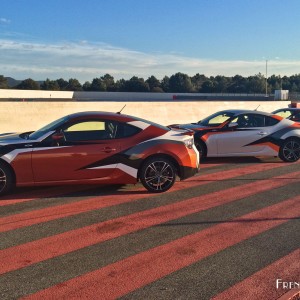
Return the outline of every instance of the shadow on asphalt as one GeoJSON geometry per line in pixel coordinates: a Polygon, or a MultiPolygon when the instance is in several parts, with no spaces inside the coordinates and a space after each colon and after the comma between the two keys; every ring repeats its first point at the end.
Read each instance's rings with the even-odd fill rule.
{"type": "MultiPolygon", "coordinates": [[[[133,185],[132,184],[124,185],[74,185],[74,192],[70,185],[61,186],[29,187],[21,187],[17,188],[11,193],[0,197],[0,200],[20,200],[46,198],[72,197],[83,197],[107,195],[132,195],[136,194],[143,195],[152,195],[148,191],[144,189],[140,183],[133,185]]],[[[201,165],[220,164],[245,164],[274,163],[279,163],[286,164],[278,158],[268,157],[269,158],[251,157],[228,157],[226,158],[207,158],[203,161],[201,161],[201,165]]],[[[196,177],[190,181],[205,181],[205,179],[197,179],[196,177]]],[[[201,170],[199,174],[201,176],[201,170]]]]}
{"type": "Polygon", "coordinates": [[[240,164],[259,163],[285,163],[277,157],[219,157],[221,158],[209,157],[211,158],[206,158],[202,160],[201,159],[201,164],[205,165],[208,164],[240,164]]]}

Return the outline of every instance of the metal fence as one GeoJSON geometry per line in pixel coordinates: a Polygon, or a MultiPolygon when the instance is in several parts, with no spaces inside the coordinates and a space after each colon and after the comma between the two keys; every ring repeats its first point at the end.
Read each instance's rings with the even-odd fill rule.
{"type": "Polygon", "coordinates": [[[300,93],[294,92],[290,92],[289,95],[289,100],[300,100],[300,93]]]}

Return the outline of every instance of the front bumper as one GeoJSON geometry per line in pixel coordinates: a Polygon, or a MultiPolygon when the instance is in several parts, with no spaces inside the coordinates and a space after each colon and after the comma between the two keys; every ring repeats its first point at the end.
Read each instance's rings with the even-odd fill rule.
{"type": "Polygon", "coordinates": [[[181,166],[180,169],[180,180],[183,180],[189,178],[193,176],[199,172],[200,168],[199,166],[195,168],[183,166],[181,166]]]}

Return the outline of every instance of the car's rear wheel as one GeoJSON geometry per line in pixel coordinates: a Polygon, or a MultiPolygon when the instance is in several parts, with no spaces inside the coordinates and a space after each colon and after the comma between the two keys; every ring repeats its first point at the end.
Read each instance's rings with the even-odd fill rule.
{"type": "Polygon", "coordinates": [[[207,157],[207,149],[205,143],[201,141],[196,141],[195,144],[196,147],[199,152],[200,156],[200,159],[203,160],[207,157]]]}
{"type": "Polygon", "coordinates": [[[0,195],[4,194],[8,192],[13,188],[14,184],[14,178],[12,170],[6,165],[4,163],[0,162],[0,195]]]}
{"type": "Polygon", "coordinates": [[[281,147],[280,148],[279,155],[280,159],[281,159],[286,162],[294,162],[300,159],[300,139],[292,138],[289,139],[285,140],[281,147]]]}
{"type": "Polygon", "coordinates": [[[169,159],[162,157],[157,156],[149,159],[143,165],[140,171],[140,179],[143,185],[147,190],[151,192],[156,193],[164,192],[170,189],[173,185],[176,179],[176,169],[173,163],[169,159]]]}

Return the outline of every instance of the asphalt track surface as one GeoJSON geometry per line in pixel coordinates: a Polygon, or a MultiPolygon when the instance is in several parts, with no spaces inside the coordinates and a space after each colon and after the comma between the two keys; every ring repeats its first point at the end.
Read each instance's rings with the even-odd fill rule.
{"type": "Polygon", "coordinates": [[[230,159],[209,159],[203,163],[200,173],[185,181],[179,182],[167,193],[155,195],[147,193],[141,185],[99,187],[93,186],[69,186],[17,189],[13,194],[0,198],[1,219],[0,224],[1,264],[0,299],[181,299],[212,299],[216,300],[233,299],[297,299],[299,289],[276,287],[276,278],[285,282],[300,283],[300,163],[283,163],[278,159],[234,158],[230,159]]]}

